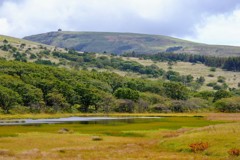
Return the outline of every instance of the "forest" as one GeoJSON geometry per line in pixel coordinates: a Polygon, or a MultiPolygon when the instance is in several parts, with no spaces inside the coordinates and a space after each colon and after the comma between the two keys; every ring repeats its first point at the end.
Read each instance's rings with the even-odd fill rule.
{"type": "Polygon", "coordinates": [[[224,69],[230,71],[240,71],[240,57],[222,57],[205,55],[191,54],[178,53],[164,52],[156,54],[151,55],[147,54],[137,54],[133,52],[129,53],[125,53],[121,56],[130,57],[137,57],[147,59],[151,59],[157,61],[180,61],[194,63],[201,63],[211,67],[216,67],[224,69]]]}
{"type": "Polygon", "coordinates": [[[238,91],[231,92],[226,90],[212,91],[195,91],[191,90],[186,86],[180,82],[166,81],[158,80],[154,81],[145,79],[135,78],[131,78],[120,76],[115,73],[106,72],[88,71],[83,70],[79,71],[69,69],[59,68],[31,63],[12,61],[1,60],[0,63],[0,98],[1,112],[6,113],[27,113],[31,112],[36,113],[44,112],[48,113],[63,112],[151,112],[188,112],[200,110],[209,110],[214,109],[225,112],[235,112],[239,110],[240,106],[237,102],[238,91]],[[226,98],[228,100],[221,101],[222,98],[226,98]],[[230,108],[229,104],[233,105],[230,108]],[[223,107],[228,105],[228,108],[223,107]]]}

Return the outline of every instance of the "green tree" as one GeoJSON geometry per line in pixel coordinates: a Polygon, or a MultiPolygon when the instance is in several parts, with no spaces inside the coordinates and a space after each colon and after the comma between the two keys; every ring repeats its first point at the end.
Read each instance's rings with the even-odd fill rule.
{"type": "Polygon", "coordinates": [[[18,93],[13,91],[13,90],[7,88],[0,85],[0,105],[2,109],[3,109],[5,113],[9,113],[9,110],[15,105],[19,103],[21,103],[21,98],[18,93]]]}
{"type": "Polygon", "coordinates": [[[119,88],[114,92],[114,96],[118,98],[119,99],[129,99],[135,101],[139,99],[139,95],[138,91],[130,89],[131,88],[119,88]]]}
{"type": "Polygon", "coordinates": [[[90,106],[94,106],[96,111],[98,108],[98,103],[99,103],[101,99],[101,95],[100,91],[94,88],[89,87],[82,85],[78,85],[76,89],[76,91],[80,97],[80,101],[82,106],[81,106],[80,110],[84,112],[88,112],[88,110],[90,106]]]}
{"type": "Polygon", "coordinates": [[[189,94],[189,90],[183,85],[179,83],[175,82],[166,82],[168,83],[164,83],[163,86],[165,90],[165,94],[169,97],[173,99],[180,100],[184,100],[188,99],[189,94]]]}
{"type": "Polygon", "coordinates": [[[64,96],[60,93],[56,92],[52,92],[52,93],[47,94],[46,98],[47,100],[47,104],[48,106],[52,106],[54,110],[54,112],[56,112],[60,110],[67,110],[70,105],[67,102],[64,96]]]}
{"type": "Polygon", "coordinates": [[[212,97],[214,97],[214,92],[212,91],[201,91],[199,92],[194,96],[199,97],[200,97],[207,100],[212,97]]]}
{"type": "Polygon", "coordinates": [[[230,92],[229,92],[225,90],[217,90],[219,91],[215,92],[213,102],[217,102],[215,101],[219,100],[223,98],[227,98],[232,96],[231,95],[230,92]]]}
{"type": "Polygon", "coordinates": [[[28,106],[41,103],[42,101],[43,103],[43,94],[41,90],[42,89],[40,89],[28,84],[23,85],[25,86],[19,86],[17,90],[18,90],[18,92],[22,97],[23,102],[25,106],[28,106]]]}

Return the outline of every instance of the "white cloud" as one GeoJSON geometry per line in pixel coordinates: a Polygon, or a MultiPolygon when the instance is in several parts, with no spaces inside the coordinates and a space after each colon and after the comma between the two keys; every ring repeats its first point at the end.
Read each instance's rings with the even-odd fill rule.
{"type": "Polygon", "coordinates": [[[239,0],[210,0],[180,0],[106,0],[22,0],[0,0],[0,34],[4,34],[19,37],[46,32],[54,31],[61,27],[64,30],[89,31],[102,31],[125,32],[134,32],[154,34],[173,35],[180,37],[188,36],[197,41],[211,43],[222,43],[227,42],[230,44],[238,44],[237,39],[238,32],[235,28],[239,28],[240,23],[239,12],[235,11],[229,15],[225,14],[233,10],[239,2],[239,0]],[[194,33],[198,36],[193,38],[194,33]],[[203,16],[208,14],[207,18],[203,16]]]}
{"type": "Polygon", "coordinates": [[[172,11],[166,6],[170,6],[174,9],[173,0],[148,0],[150,1],[142,0],[123,0],[119,1],[111,0],[106,0],[102,1],[96,0],[67,0],[69,1],[61,0],[24,0],[17,4],[16,1],[5,1],[0,8],[0,18],[7,19],[9,25],[7,31],[0,29],[0,33],[7,34],[19,37],[26,35],[55,30],[60,27],[66,30],[84,30],[107,31],[145,32],[140,29],[145,27],[144,22],[147,27],[147,21],[156,21],[160,22],[169,19],[165,17],[172,15],[172,11]]]}
{"type": "Polygon", "coordinates": [[[196,37],[189,37],[186,39],[193,40],[198,42],[202,42],[210,44],[234,45],[240,46],[240,9],[235,9],[232,13],[228,14],[223,14],[215,15],[207,17],[204,18],[203,22],[195,26],[196,33],[196,37]]]}
{"type": "Polygon", "coordinates": [[[6,18],[0,18],[0,33],[6,35],[9,33],[9,25],[6,18]]]}

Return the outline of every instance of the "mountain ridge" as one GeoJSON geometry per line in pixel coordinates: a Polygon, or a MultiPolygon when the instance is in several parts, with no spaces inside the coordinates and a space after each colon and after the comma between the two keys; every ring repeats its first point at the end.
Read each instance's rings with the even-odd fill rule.
{"type": "Polygon", "coordinates": [[[105,52],[118,54],[122,54],[126,52],[135,52],[141,54],[152,54],[160,52],[168,52],[181,53],[194,54],[209,55],[226,57],[227,56],[240,56],[240,47],[236,46],[220,45],[211,45],[202,43],[192,42],[187,40],[161,35],[134,33],[105,32],[94,32],[86,31],[88,32],[66,31],[58,31],[56,32],[50,32],[29,36],[22,38],[24,39],[36,42],[59,47],[64,48],[70,48],[74,49],[78,51],[95,52],[99,52],[100,53],[105,52]]]}

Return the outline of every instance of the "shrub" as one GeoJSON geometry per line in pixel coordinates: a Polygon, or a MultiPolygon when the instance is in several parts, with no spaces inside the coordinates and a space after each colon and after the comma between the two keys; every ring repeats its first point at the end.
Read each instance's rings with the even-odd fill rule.
{"type": "Polygon", "coordinates": [[[219,100],[223,98],[226,98],[231,97],[231,93],[227,91],[223,90],[217,90],[219,91],[215,92],[213,102],[217,102],[215,101],[219,100]]]}
{"type": "Polygon", "coordinates": [[[219,100],[214,104],[216,109],[221,112],[240,112],[240,97],[233,97],[231,98],[224,98],[220,100],[219,100]]]}
{"type": "Polygon", "coordinates": [[[212,97],[214,97],[214,92],[212,91],[201,91],[199,92],[194,95],[195,97],[199,97],[204,99],[207,100],[212,97]]]}
{"type": "Polygon", "coordinates": [[[192,98],[186,101],[180,100],[176,100],[172,101],[172,102],[170,106],[170,110],[173,112],[187,112],[198,111],[200,109],[207,108],[208,104],[209,103],[205,100],[198,98],[192,98]]]}
{"type": "Polygon", "coordinates": [[[191,151],[196,153],[197,152],[201,152],[209,148],[209,143],[207,142],[196,142],[198,143],[193,143],[188,146],[191,148],[191,151]]]}
{"type": "Polygon", "coordinates": [[[240,149],[233,148],[229,150],[228,153],[230,156],[239,156],[240,154],[240,149]]]}
{"type": "Polygon", "coordinates": [[[211,72],[215,72],[216,70],[216,68],[215,67],[211,67],[210,70],[211,72]]]}
{"type": "Polygon", "coordinates": [[[215,90],[219,90],[223,88],[219,85],[217,85],[213,86],[214,91],[215,90]]]}
{"type": "Polygon", "coordinates": [[[169,107],[170,106],[167,106],[163,104],[158,104],[154,105],[151,109],[152,112],[166,113],[172,112],[171,111],[169,107]]]}
{"type": "Polygon", "coordinates": [[[224,83],[226,79],[226,78],[222,76],[218,76],[218,82],[220,83],[224,83]]]}
{"type": "Polygon", "coordinates": [[[10,108],[10,113],[13,114],[25,114],[23,113],[27,114],[25,113],[30,113],[30,108],[28,107],[18,105],[14,106],[11,110],[10,108]]]}
{"type": "Polygon", "coordinates": [[[30,57],[30,59],[36,59],[38,57],[34,54],[31,54],[30,57]]]}
{"type": "Polygon", "coordinates": [[[120,99],[116,102],[117,104],[117,105],[115,109],[116,112],[124,112],[133,113],[135,109],[135,106],[134,101],[126,99],[120,99]]]}
{"type": "Polygon", "coordinates": [[[149,102],[147,103],[154,105],[152,104],[164,103],[164,104],[169,102],[171,100],[167,98],[159,95],[157,94],[152,93],[148,92],[140,92],[140,98],[147,102],[149,102]]]}
{"type": "Polygon", "coordinates": [[[4,44],[7,44],[8,42],[5,38],[3,41],[4,44]]]}
{"type": "Polygon", "coordinates": [[[215,82],[211,82],[207,84],[207,86],[212,87],[213,87],[218,84],[215,82]]]}
{"type": "Polygon", "coordinates": [[[214,77],[214,75],[213,74],[209,74],[208,77],[214,77]]]}
{"type": "Polygon", "coordinates": [[[204,84],[205,80],[206,79],[202,76],[198,77],[200,78],[197,78],[196,82],[202,85],[204,84]]]}

